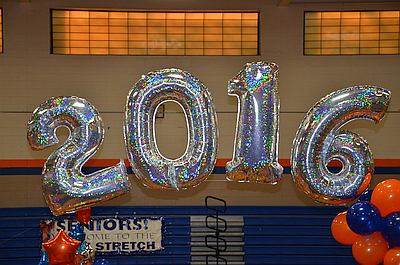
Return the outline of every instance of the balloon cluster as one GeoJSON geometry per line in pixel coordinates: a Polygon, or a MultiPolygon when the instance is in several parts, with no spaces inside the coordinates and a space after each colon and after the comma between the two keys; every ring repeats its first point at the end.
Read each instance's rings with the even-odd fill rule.
{"type": "Polygon", "coordinates": [[[379,183],[372,192],[368,191],[362,196],[358,202],[351,206],[348,210],[337,215],[332,222],[331,229],[332,234],[336,241],[345,245],[352,245],[352,253],[357,262],[364,265],[376,265],[382,263],[385,265],[396,265],[400,264],[400,180],[390,179],[379,183]]]}
{"type": "Polygon", "coordinates": [[[105,259],[95,260],[95,252],[89,243],[85,241],[84,225],[89,223],[91,216],[91,208],[81,210],[77,211],[76,216],[79,223],[72,228],[67,235],[64,230],[60,230],[54,238],[42,243],[44,250],[38,265],[107,265],[109,264],[105,259]]]}

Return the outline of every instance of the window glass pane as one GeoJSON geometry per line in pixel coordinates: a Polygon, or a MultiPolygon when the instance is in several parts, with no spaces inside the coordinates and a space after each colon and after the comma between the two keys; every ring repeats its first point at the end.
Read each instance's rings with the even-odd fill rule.
{"type": "Polygon", "coordinates": [[[2,10],[0,7],[0,53],[3,53],[3,32],[2,28],[3,30],[2,16],[3,12],[2,14],[2,10]]]}
{"type": "Polygon", "coordinates": [[[304,21],[304,55],[337,55],[370,54],[400,54],[399,48],[400,44],[400,11],[397,10],[393,11],[368,11],[320,12],[305,12],[304,21]]]}
{"type": "MultiPolygon", "coordinates": [[[[258,37],[259,13],[250,11],[246,12],[212,12],[208,11],[204,12],[195,11],[179,12],[167,11],[163,12],[107,11],[65,10],[52,10],[52,51],[56,54],[77,54],[130,55],[213,55],[217,56],[224,55],[258,55],[258,37]]],[[[309,33],[321,33],[314,30],[309,33]]]]}

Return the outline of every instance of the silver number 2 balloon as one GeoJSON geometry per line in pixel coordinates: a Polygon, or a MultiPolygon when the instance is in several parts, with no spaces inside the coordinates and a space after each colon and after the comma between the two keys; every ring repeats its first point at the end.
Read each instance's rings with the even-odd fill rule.
{"type": "Polygon", "coordinates": [[[353,200],[367,188],[371,179],[373,171],[373,161],[372,154],[366,141],[356,133],[340,130],[343,125],[355,119],[367,119],[377,122],[382,119],[388,107],[390,99],[390,91],[373,86],[355,86],[334,92],[323,98],[310,109],[298,129],[294,142],[291,156],[292,176],[299,189],[316,201],[328,204],[342,204],[353,200]],[[329,171],[327,165],[332,160],[339,160],[342,164],[342,170],[336,174],[329,171]]]}
{"type": "Polygon", "coordinates": [[[120,162],[117,166],[107,168],[88,175],[82,174],[81,168],[89,158],[93,156],[103,141],[104,132],[102,120],[94,106],[84,99],[72,96],[70,97],[54,97],[41,104],[34,112],[28,124],[27,131],[28,141],[32,149],[37,150],[45,149],[58,143],[56,131],[60,126],[66,126],[70,131],[70,135],[66,142],[48,157],[43,170],[43,190],[45,199],[54,215],[58,215],[71,212],[91,206],[98,202],[108,200],[128,192],[130,185],[124,164],[120,162]]]}
{"type": "Polygon", "coordinates": [[[228,82],[228,94],[238,98],[238,115],[233,160],[227,163],[226,167],[227,171],[227,179],[242,182],[255,182],[275,184],[281,179],[283,168],[278,162],[279,112],[278,79],[278,66],[273,63],[256,62],[258,63],[248,63],[240,73],[228,82]]]}
{"type": "MultiPolygon", "coordinates": [[[[192,187],[204,181],[214,168],[216,157],[218,132],[217,127],[216,114],[211,97],[206,88],[200,81],[189,73],[178,69],[165,69],[145,74],[134,86],[130,92],[127,101],[124,128],[128,157],[135,175],[139,179],[147,186],[156,189],[184,189],[192,187]],[[173,101],[179,104],[184,111],[187,120],[188,136],[188,143],[185,153],[179,158],[175,160],[168,159],[160,153],[156,143],[155,134],[155,114],[158,106],[167,101],[173,101]]],[[[173,137],[170,141],[177,141],[173,137]]]]}

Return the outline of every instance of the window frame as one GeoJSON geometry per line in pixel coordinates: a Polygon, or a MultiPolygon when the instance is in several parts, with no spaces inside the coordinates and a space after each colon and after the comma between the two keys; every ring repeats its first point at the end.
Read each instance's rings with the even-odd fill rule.
{"type": "MultiPolygon", "coordinates": [[[[389,9],[379,10],[371,9],[366,9],[364,10],[327,10],[323,11],[319,10],[304,10],[303,13],[303,50],[303,56],[312,56],[310,57],[317,56],[315,57],[324,56],[396,56],[400,55],[400,9],[396,10],[397,9],[389,9]],[[342,13],[351,12],[387,12],[385,11],[392,12],[390,11],[399,12],[399,26],[398,35],[399,33],[398,40],[398,44],[397,48],[399,52],[390,54],[384,53],[366,53],[344,54],[306,54],[306,37],[305,39],[306,31],[306,22],[306,13],[316,13],[321,12],[319,13],[330,12],[338,12],[342,13]]],[[[379,27],[381,26],[380,21],[378,25],[379,27]]],[[[382,32],[379,30],[378,35],[382,32]]],[[[358,45],[358,49],[360,49],[360,45],[358,45]]],[[[360,38],[359,37],[358,42],[360,42],[360,38]]],[[[380,46],[379,46],[375,48],[380,48],[380,46]]],[[[318,34],[322,35],[322,33],[318,34]]],[[[380,39],[379,37],[378,42],[380,39]]],[[[322,22],[322,17],[321,20],[322,22]]]]}

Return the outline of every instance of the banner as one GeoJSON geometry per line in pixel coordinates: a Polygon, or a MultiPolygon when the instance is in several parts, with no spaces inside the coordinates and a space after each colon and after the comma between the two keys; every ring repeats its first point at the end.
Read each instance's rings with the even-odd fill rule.
{"type": "MultiPolygon", "coordinates": [[[[117,217],[115,218],[93,218],[85,228],[86,239],[97,253],[95,254],[126,254],[143,251],[150,252],[163,249],[162,244],[162,217],[133,217],[129,218],[125,217],[117,217]]],[[[77,224],[76,220],[63,219],[61,220],[47,220],[41,221],[41,229],[43,242],[55,236],[59,230],[64,229],[67,233],[77,224]]]]}

